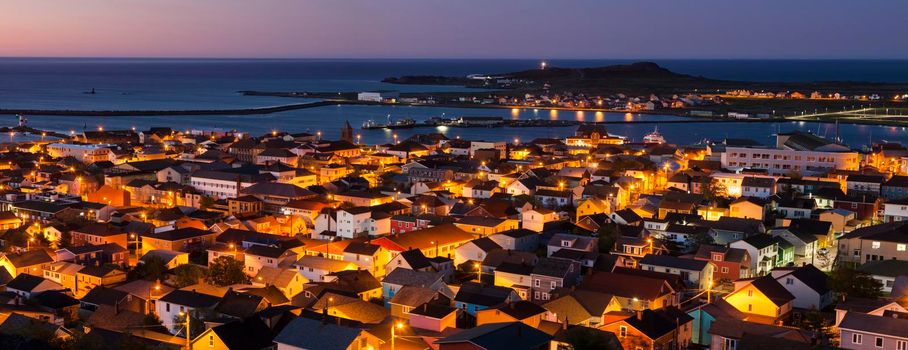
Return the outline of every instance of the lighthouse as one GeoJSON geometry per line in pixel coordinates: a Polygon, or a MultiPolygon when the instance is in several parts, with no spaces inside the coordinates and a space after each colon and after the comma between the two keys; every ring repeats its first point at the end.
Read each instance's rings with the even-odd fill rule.
{"type": "Polygon", "coordinates": [[[18,120],[18,126],[21,127],[26,127],[27,125],[27,118],[24,116],[20,114],[17,114],[18,120]]]}

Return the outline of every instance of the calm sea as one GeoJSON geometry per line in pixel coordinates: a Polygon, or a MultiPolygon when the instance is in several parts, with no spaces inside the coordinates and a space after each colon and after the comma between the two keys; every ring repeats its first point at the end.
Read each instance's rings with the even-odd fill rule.
{"type": "MultiPolygon", "coordinates": [[[[461,91],[465,88],[446,86],[403,86],[380,83],[381,78],[403,75],[459,75],[506,72],[537,67],[540,60],[348,60],[326,59],[286,60],[134,59],[81,59],[1,58],[0,63],[0,108],[67,109],[79,110],[210,109],[270,106],[306,101],[302,99],[241,96],[239,90],[290,91],[356,91],[382,89],[406,91],[461,91]],[[96,94],[85,94],[94,88],[96,94]]],[[[368,119],[382,120],[388,115],[397,118],[410,117],[419,120],[434,116],[495,115],[511,118],[565,118],[591,121],[616,120],[675,120],[673,116],[646,116],[605,113],[550,112],[546,111],[360,106],[330,106],[267,115],[147,117],[81,117],[29,116],[30,124],[38,128],[66,132],[101,126],[110,129],[157,126],[169,126],[185,129],[234,129],[260,134],[274,130],[299,131],[321,131],[328,137],[336,137],[343,122],[348,121],[357,128],[368,119]]],[[[908,61],[829,60],[652,60],[663,66],[677,72],[719,79],[773,81],[855,81],[908,82],[908,61]]],[[[659,129],[673,144],[728,137],[744,137],[766,142],[775,130],[808,130],[829,136],[834,134],[834,126],[796,123],[770,124],[712,124],[692,122],[660,125],[659,129]]],[[[450,128],[435,131],[466,138],[494,140],[531,139],[537,137],[564,137],[574,128],[464,129],[450,128]]],[[[908,143],[908,134],[900,128],[873,126],[840,127],[840,135],[853,146],[883,139],[908,143]]],[[[583,67],[628,63],[636,60],[551,60],[550,66],[583,67]]],[[[611,125],[611,132],[638,140],[653,129],[654,125],[611,125]]],[[[360,131],[364,142],[393,141],[393,132],[379,131],[360,131]]],[[[0,125],[15,124],[14,116],[0,116],[0,125]]],[[[399,137],[433,129],[398,130],[399,137]]]]}

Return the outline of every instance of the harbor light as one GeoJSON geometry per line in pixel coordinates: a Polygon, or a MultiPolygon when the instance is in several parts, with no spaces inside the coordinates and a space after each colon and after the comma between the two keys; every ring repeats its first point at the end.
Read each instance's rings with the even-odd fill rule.
{"type": "Polygon", "coordinates": [[[546,66],[547,66],[547,62],[543,61],[540,64],[540,66],[541,70],[545,70],[546,66]]]}

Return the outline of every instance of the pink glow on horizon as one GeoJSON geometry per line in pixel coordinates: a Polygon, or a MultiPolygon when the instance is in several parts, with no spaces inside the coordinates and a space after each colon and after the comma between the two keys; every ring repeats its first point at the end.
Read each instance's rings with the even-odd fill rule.
{"type": "Polygon", "coordinates": [[[538,0],[202,0],[2,0],[0,10],[0,56],[245,57],[382,57],[604,58],[715,57],[740,58],[830,58],[853,57],[908,58],[908,46],[892,44],[891,37],[880,33],[902,33],[901,18],[908,14],[908,1],[875,2],[873,7],[850,0],[829,0],[822,7],[811,3],[776,0],[757,2],[646,0],[618,2],[595,0],[548,1],[538,0]]]}

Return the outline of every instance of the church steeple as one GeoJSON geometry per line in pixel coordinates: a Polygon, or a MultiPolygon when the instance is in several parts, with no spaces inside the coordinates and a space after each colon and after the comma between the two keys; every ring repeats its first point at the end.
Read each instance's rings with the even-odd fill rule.
{"type": "Polygon", "coordinates": [[[341,131],[341,140],[347,141],[352,143],[353,141],[353,130],[352,126],[349,124],[349,121],[345,121],[345,124],[341,131]]]}

